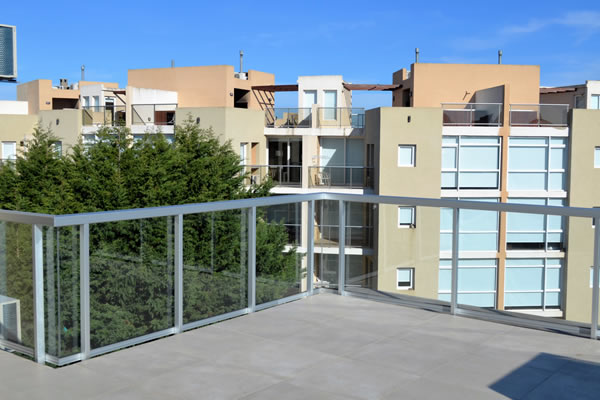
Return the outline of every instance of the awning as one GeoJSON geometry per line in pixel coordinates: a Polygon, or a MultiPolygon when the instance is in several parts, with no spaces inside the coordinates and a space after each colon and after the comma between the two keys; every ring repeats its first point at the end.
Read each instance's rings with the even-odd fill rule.
{"type": "Polygon", "coordinates": [[[271,92],[291,92],[298,91],[298,86],[297,84],[295,85],[267,85],[251,86],[252,90],[266,91],[271,92]]]}
{"type": "Polygon", "coordinates": [[[348,90],[355,90],[378,91],[391,91],[402,88],[402,84],[363,84],[359,84],[343,83],[344,88],[348,90]]]}
{"type": "Polygon", "coordinates": [[[561,93],[574,92],[576,91],[578,87],[543,87],[539,89],[541,94],[557,93],[561,93]]]}

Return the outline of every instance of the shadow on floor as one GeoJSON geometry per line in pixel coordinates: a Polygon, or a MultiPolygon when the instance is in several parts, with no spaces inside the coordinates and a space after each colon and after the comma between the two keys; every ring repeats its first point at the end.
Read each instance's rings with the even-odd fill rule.
{"type": "Polygon", "coordinates": [[[547,353],[540,353],[529,361],[500,379],[489,386],[493,390],[511,399],[600,399],[600,364],[547,353]]]}

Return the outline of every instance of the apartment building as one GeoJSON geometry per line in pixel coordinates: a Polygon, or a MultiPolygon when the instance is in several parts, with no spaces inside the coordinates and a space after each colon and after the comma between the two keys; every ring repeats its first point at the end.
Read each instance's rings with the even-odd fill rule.
{"type": "Polygon", "coordinates": [[[589,80],[584,84],[580,84],[568,86],[556,87],[544,87],[540,88],[540,99],[542,103],[551,104],[569,104],[570,108],[583,109],[600,109],[600,81],[596,80],[589,80]]]}
{"type": "MultiPolygon", "coordinates": [[[[392,74],[392,84],[357,84],[344,81],[343,76],[300,76],[295,84],[275,84],[274,75],[258,71],[236,72],[232,66],[187,67],[129,70],[126,88],[111,83],[79,83],[76,89],[56,89],[55,93],[78,90],[76,109],[41,110],[48,103],[22,93],[38,93],[28,87],[19,91],[29,107],[21,116],[0,116],[21,122],[11,133],[31,130],[37,113],[65,136],[92,141],[99,126],[123,124],[130,128],[134,138],[159,131],[171,138],[176,124],[188,119],[232,142],[248,175],[248,185],[270,178],[275,182],[274,195],[330,191],[335,192],[547,205],[597,207],[595,186],[588,184],[600,169],[600,144],[593,132],[600,132],[600,111],[576,109],[575,92],[540,88],[539,66],[415,63],[392,74]],[[392,92],[392,106],[367,110],[353,106],[352,93],[358,90],[392,92]],[[274,98],[277,92],[297,92],[297,107],[278,107],[274,98]],[[571,95],[571,100],[550,96],[571,95]]],[[[592,227],[573,219],[532,215],[462,210],[459,216],[459,264],[458,301],[462,304],[584,321],[589,315],[592,227]]],[[[343,246],[347,285],[444,301],[449,300],[453,218],[452,210],[346,203],[344,235],[340,233],[339,202],[322,200],[315,204],[314,258],[316,286],[336,288],[341,236],[346,237],[343,246]]],[[[308,211],[306,203],[268,207],[264,217],[287,225],[291,245],[296,245],[300,254],[305,254],[309,233],[300,221],[308,211]]],[[[586,82],[586,105],[594,105],[594,82],[586,82]]]]}

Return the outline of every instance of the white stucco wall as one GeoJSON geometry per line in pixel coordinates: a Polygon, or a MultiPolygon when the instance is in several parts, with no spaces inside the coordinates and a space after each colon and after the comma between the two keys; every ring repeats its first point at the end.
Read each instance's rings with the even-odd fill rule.
{"type": "Polygon", "coordinates": [[[129,125],[131,126],[133,119],[131,106],[136,106],[137,115],[144,121],[150,121],[154,119],[154,110],[159,111],[166,111],[175,110],[178,102],[178,93],[174,91],[169,91],[146,88],[139,88],[131,86],[127,86],[126,93],[127,93],[128,115],[127,120],[129,125]],[[156,107],[151,106],[156,104],[156,107]],[[158,105],[164,105],[162,107],[158,105]]]}
{"type": "Polygon", "coordinates": [[[343,86],[343,77],[340,75],[322,75],[318,76],[298,76],[298,107],[304,107],[304,91],[309,90],[317,90],[317,103],[319,107],[324,107],[324,90],[337,90],[337,107],[339,108],[352,107],[351,100],[351,91],[347,91],[343,86]]]}
{"type": "Polygon", "coordinates": [[[28,101],[6,101],[2,100],[0,103],[0,114],[7,115],[5,114],[18,115],[28,115],[28,101]]]}

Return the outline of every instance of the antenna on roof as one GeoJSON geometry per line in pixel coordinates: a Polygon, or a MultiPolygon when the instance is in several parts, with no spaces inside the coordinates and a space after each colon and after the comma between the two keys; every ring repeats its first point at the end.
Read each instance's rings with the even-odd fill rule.
{"type": "Polygon", "coordinates": [[[81,65],[81,81],[85,81],[85,65],[81,65]]]}
{"type": "Polygon", "coordinates": [[[243,71],[243,57],[244,55],[243,50],[240,50],[240,67],[239,72],[242,73],[243,71]]]}
{"type": "Polygon", "coordinates": [[[415,48],[415,63],[419,63],[419,52],[420,54],[419,48],[415,48]]]}
{"type": "Polygon", "coordinates": [[[498,64],[502,64],[502,50],[498,50],[498,64]]]}
{"type": "Polygon", "coordinates": [[[171,61],[171,68],[174,68],[175,66],[175,62],[173,58],[171,61]]]}

